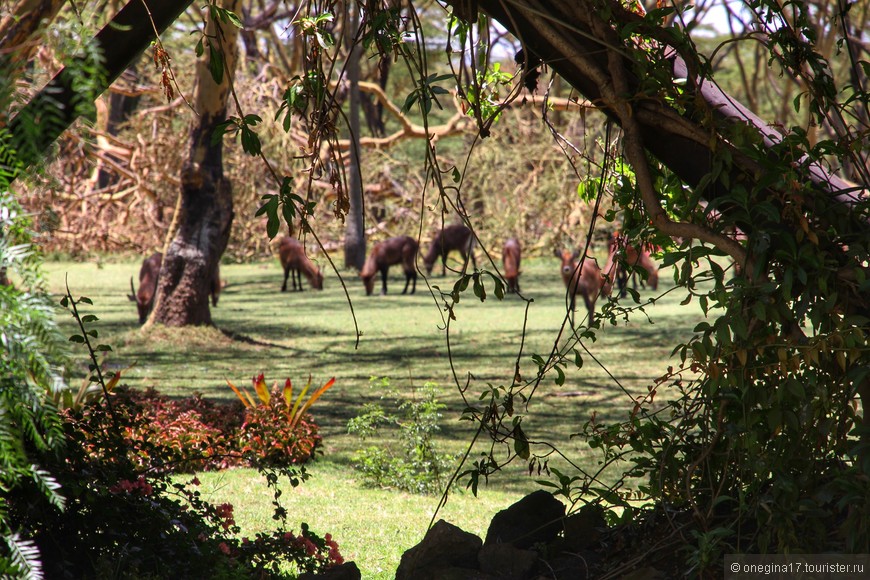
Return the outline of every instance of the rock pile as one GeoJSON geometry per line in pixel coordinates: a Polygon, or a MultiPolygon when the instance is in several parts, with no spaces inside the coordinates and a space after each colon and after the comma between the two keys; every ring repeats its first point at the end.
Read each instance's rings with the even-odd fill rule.
{"type": "Polygon", "coordinates": [[[606,525],[600,511],[589,509],[565,516],[565,506],[548,492],[541,490],[533,493],[494,516],[484,540],[443,520],[438,521],[428,532],[421,542],[404,553],[395,580],[529,580],[562,579],[581,580],[589,577],[590,553],[588,547],[596,543],[599,531],[606,525]]]}

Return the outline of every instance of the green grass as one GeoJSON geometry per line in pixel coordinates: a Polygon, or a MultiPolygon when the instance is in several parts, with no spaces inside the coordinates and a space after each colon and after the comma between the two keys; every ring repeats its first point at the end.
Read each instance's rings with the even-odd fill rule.
{"type": "MultiPolygon", "coordinates": [[[[346,424],[366,403],[380,401],[380,393],[369,387],[369,377],[390,376],[393,387],[408,394],[428,380],[439,384],[439,399],[447,405],[440,444],[448,451],[461,453],[473,436],[473,424],[457,421],[463,406],[450,364],[444,329],[446,313],[420,279],[416,295],[365,296],[361,282],[352,274],[346,275],[352,310],[335,275],[327,273],[324,292],[280,293],[281,273],[277,262],[222,266],[222,276],[228,283],[212,315],[217,328],[139,330],[135,305],[127,300],[130,277],[138,274],[138,263],[46,263],[51,292],[62,293],[66,276],[73,294],[93,298],[100,340],[115,347],[107,366],[126,370],[123,382],[136,388],[154,387],[166,394],[180,396],[198,391],[211,398],[234,398],[224,379],[248,387],[251,376],[263,372],[270,383],[290,377],[299,386],[311,375],[316,385],[337,376],[336,385],[311,409],[324,437],[325,456],[312,466],[313,480],[287,494],[292,521],[308,521],[314,530],[335,535],[348,557],[357,560],[366,578],[391,577],[402,552],[422,538],[438,499],[363,488],[352,466],[352,455],[362,444],[346,432],[346,424]],[[357,348],[353,315],[362,334],[357,348]]],[[[523,425],[529,439],[554,442],[584,469],[596,470],[598,457],[578,439],[569,440],[595,412],[599,421],[623,420],[633,405],[632,394],[644,394],[654,378],[666,372],[673,346],[690,338],[692,328],[702,316],[696,305],[680,306],[681,294],[667,291],[670,275],[662,271],[657,303],[645,308],[653,324],[638,312],[629,322],[601,329],[596,340],[587,345],[607,372],[586,355],[582,369],[569,365],[563,387],[547,377],[536,390],[523,425]]],[[[531,298],[524,344],[522,334],[526,303],[513,295],[500,302],[491,296],[482,304],[469,290],[455,309],[457,320],[451,324],[450,341],[454,373],[461,385],[470,380],[467,394],[472,403],[487,386],[511,383],[519,345],[523,344],[520,373],[531,379],[538,369],[530,357],[534,352],[546,356],[556,342],[565,313],[564,290],[555,258],[525,261],[520,283],[526,296],[531,298]]],[[[493,478],[477,500],[469,494],[452,495],[444,518],[483,535],[488,517],[536,487],[524,464],[513,464],[493,478]]],[[[246,534],[272,523],[268,491],[243,469],[209,476],[206,481],[220,486],[214,495],[235,505],[246,534]]],[[[389,288],[398,293],[404,284],[399,269],[392,269],[389,288]]],[[[436,277],[429,282],[450,288],[453,279],[436,277]]],[[[73,333],[72,318],[62,317],[63,330],[73,333]]],[[[87,365],[83,356],[79,356],[82,376],[87,365]]]]}
{"type": "MultiPolygon", "coordinates": [[[[296,488],[283,486],[282,505],[288,509],[290,522],[298,533],[300,521],[309,523],[312,530],[320,534],[331,533],[338,542],[343,557],[356,562],[364,578],[393,579],[402,553],[421,540],[426,531],[438,502],[438,498],[385,490],[365,489],[354,472],[346,466],[331,462],[317,462],[312,465],[313,477],[296,488]]],[[[217,503],[230,502],[235,506],[234,515],[242,530],[241,536],[251,535],[258,530],[274,528],[270,509],[271,493],[256,472],[249,470],[233,470],[224,472],[198,474],[204,499],[217,503]]],[[[503,491],[489,491],[475,498],[469,493],[453,494],[437,516],[483,538],[492,515],[519,499],[516,494],[503,491]]]]}

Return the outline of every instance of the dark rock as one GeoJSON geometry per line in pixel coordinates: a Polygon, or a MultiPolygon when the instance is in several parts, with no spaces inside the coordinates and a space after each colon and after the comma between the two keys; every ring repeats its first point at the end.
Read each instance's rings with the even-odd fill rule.
{"type": "Polygon", "coordinates": [[[431,568],[417,571],[413,576],[414,580],[502,580],[499,578],[491,575],[485,574],[475,569],[460,567],[448,567],[446,568],[431,568]]]}
{"type": "Polygon", "coordinates": [[[361,573],[354,562],[346,562],[342,564],[335,566],[323,572],[316,574],[310,572],[301,574],[296,580],[361,580],[361,573]]]}
{"type": "Polygon", "coordinates": [[[556,538],[563,528],[562,519],[565,513],[565,506],[551,494],[543,490],[539,490],[530,494],[511,506],[497,513],[494,517],[487,532],[485,544],[502,543],[509,543],[519,548],[529,548],[536,544],[548,544],[556,538]]]}
{"type": "MultiPolygon", "coordinates": [[[[427,574],[454,568],[468,569],[469,573],[477,571],[477,556],[483,541],[477,536],[467,532],[443,520],[439,520],[427,533],[421,542],[404,553],[396,574],[396,580],[419,580],[425,578],[441,578],[445,576],[431,576],[427,574]]],[[[467,579],[475,576],[466,576],[467,579]]]]}
{"type": "Polygon", "coordinates": [[[589,562],[584,558],[579,555],[571,554],[563,554],[549,560],[546,564],[548,571],[546,576],[555,580],[585,580],[590,578],[589,562]]]}
{"type": "Polygon", "coordinates": [[[587,549],[599,542],[602,530],[607,527],[602,508],[594,504],[588,504],[576,512],[565,517],[563,522],[564,528],[564,541],[563,548],[569,551],[578,552],[587,549]]]}
{"type": "Polygon", "coordinates": [[[535,551],[520,549],[510,544],[495,543],[484,546],[477,555],[481,571],[503,580],[523,580],[529,577],[537,562],[538,555],[535,551]]]}

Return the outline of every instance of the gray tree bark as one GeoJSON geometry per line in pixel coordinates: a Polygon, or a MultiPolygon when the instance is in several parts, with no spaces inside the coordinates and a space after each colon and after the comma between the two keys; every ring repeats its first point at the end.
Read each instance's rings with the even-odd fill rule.
{"type": "MultiPolygon", "coordinates": [[[[346,221],[344,251],[346,267],[362,269],[366,255],[366,242],[363,211],[364,205],[361,178],[361,166],[359,140],[360,136],[360,118],[361,100],[359,87],[361,48],[357,43],[349,43],[351,50],[348,58],[347,69],[349,84],[349,125],[351,143],[348,184],[349,190],[349,209],[346,221]]],[[[359,13],[353,5],[350,9],[352,14],[351,21],[345,32],[348,38],[355,34],[359,26],[359,13]]]]}

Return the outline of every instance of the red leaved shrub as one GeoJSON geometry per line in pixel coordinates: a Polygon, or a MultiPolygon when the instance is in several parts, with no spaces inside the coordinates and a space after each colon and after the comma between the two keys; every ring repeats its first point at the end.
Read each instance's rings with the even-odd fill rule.
{"type": "MultiPolygon", "coordinates": [[[[223,469],[231,466],[252,464],[281,466],[302,464],[312,458],[321,438],[318,434],[318,427],[308,413],[295,422],[289,422],[283,405],[267,405],[259,405],[247,408],[238,401],[228,402],[214,402],[206,400],[199,394],[181,399],[175,399],[162,395],[152,388],[142,391],[119,386],[111,395],[112,407],[127,414],[140,415],[143,419],[124,429],[124,437],[132,441],[144,441],[172,452],[171,456],[161,458],[167,471],[178,472],[223,469]]],[[[139,465],[152,464],[153,458],[130,451],[133,456],[129,458],[139,465]]],[[[142,447],[130,446],[131,451],[142,447]]]]}
{"type": "Polygon", "coordinates": [[[283,398],[276,390],[268,404],[260,404],[246,409],[245,420],[238,432],[238,444],[242,453],[251,453],[265,460],[270,465],[285,465],[302,464],[313,458],[316,449],[322,438],[318,434],[318,427],[309,414],[302,416],[294,423],[288,420],[288,409],[283,398]]]}

